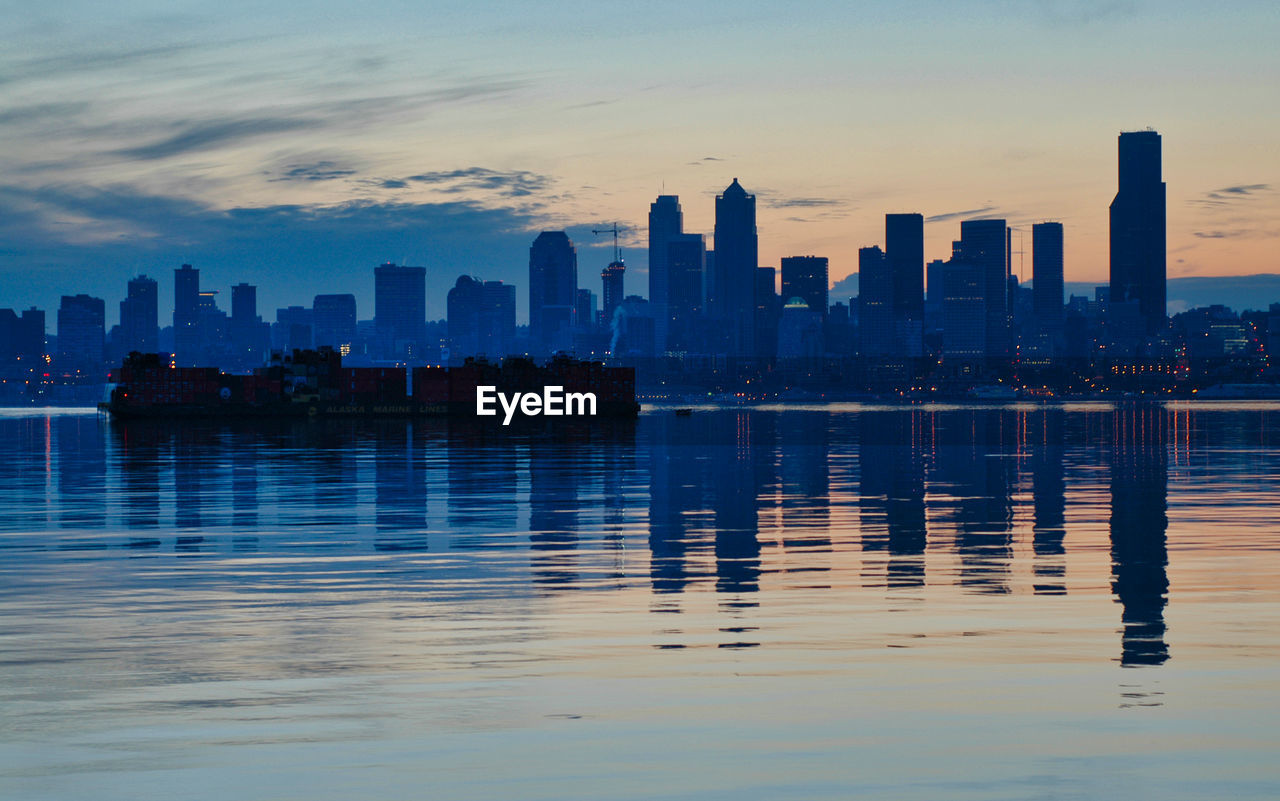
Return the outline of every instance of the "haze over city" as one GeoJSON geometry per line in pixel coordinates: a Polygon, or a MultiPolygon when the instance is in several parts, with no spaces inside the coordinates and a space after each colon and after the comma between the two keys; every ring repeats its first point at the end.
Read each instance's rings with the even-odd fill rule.
{"type": "Polygon", "coordinates": [[[111,298],[138,272],[164,276],[184,261],[201,268],[204,285],[225,290],[243,279],[259,284],[263,309],[304,301],[316,292],[353,292],[364,309],[372,304],[371,267],[386,260],[428,267],[428,317],[444,317],[444,292],[461,272],[517,284],[523,323],[529,244],[538,230],[567,228],[587,272],[608,264],[612,242],[590,230],[616,220],[623,227],[629,286],[644,292],[646,214],[656,194],[679,194],[689,231],[712,231],[714,196],[736,175],[759,200],[760,264],[807,252],[827,256],[833,283],[857,270],[857,248],[880,241],[886,211],[924,214],[926,259],[946,257],[960,218],[1003,217],[1015,230],[1015,274],[1035,221],[1059,219],[1066,229],[1065,279],[1102,282],[1107,280],[1107,206],[1116,189],[1115,134],[1151,126],[1165,137],[1169,277],[1274,272],[1280,160],[1275,151],[1274,89],[1280,78],[1272,47],[1280,20],[1270,3],[1237,4],[1205,15],[1194,4],[1080,3],[738,5],[730,18],[718,7],[668,3],[626,9],[564,4],[532,11],[515,4],[476,4],[272,7],[116,3],[109,10],[80,2],[4,16],[5,54],[0,57],[0,128],[4,128],[0,285],[7,306],[56,308],[59,295],[80,291],[111,298]]]}

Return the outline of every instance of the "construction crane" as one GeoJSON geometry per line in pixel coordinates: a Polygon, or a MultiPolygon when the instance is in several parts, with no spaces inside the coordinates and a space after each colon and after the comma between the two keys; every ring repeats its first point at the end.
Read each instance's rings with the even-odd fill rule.
{"type": "Polygon", "coordinates": [[[613,260],[616,264],[621,262],[619,245],[618,243],[619,229],[618,224],[614,222],[611,228],[603,229],[592,229],[592,233],[596,235],[612,233],[614,244],[614,258],[613,260]]]}

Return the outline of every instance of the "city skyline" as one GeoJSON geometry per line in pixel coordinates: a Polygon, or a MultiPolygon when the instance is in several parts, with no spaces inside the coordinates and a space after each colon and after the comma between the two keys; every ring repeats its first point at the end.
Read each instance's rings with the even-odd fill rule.
{"type": "MultiPolygon", "coordinates": [[[[1277,160],[1268,102],[1278,76],[1268,43],[1279,25],[1274,8],[1256,3],[1205,13],[1190,5],[1069,3],[1031,6],[861,5],[856,10],[810,3],[787,11],[745,3],[729,21],[712,10],[676,7],[582,15],[567,6],[530,13],[502,7],[493,23],[472,7],[418,11],[375,4],[359,19],[332,9],[298,31],[296,8],[218,18],[188,10],[157,14],[143,4],[126,4],[107,16],[71,6],[13,16],[3,23],[14,48],[0,60],[6,139],[1,289],[7,306],[53,308],[72,277],[89,277],[77,290],[105,298],[130,278],[192,262],[219,289],[246,279],[259,285],[264,309],[299,302],[284,278],[297,276],[320,293],[355,291],[360,308],[370,307],[373,288],[338,285],[351,271],[389,261],[429,268],[431,317],[443,317],[445,294],[460,273],[520,285],[530,234],[566,227],[589,274],[606,266],[611,245],[588,231],[613,218],[631,230],[623,243],[629,284],[645,293],[644,211],[657,195],[679,195],[689,233],[713,230],[713,198],[736,174],[759,200],[760,264],[807,252],[827,256],[835,281],[856,271],[857,249],[878,240],[882,212],[916,212],[925,216],[925,261],[948,257],[953,220],[984,215],[1006,220],[1029,246],[1031,223],[1054,218],[1068,228],[1065,280],[1103,283],[1107,275],[1108,202],[1115,192],[1114,133],[1152,126],[1165,137],[1170,277],[1274,272],[1277,160]]],[[[1018,253],[1013,268],[1029,278],[1031,264],[1018,253]]]]}

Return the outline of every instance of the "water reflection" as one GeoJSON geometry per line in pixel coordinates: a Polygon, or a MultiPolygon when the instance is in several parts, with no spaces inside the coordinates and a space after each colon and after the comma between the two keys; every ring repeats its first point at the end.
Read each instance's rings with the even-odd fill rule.
{"type": "Polygon", "coordinates": [[[1122,645],[1121,664],[1128,667],[1163,664],[1169,657],[1164,612],[1169,584],[1167,573],[1168,557],[1166,544],[1168,467],[1167,443],[1169,418],[1163,409],[1144,405],[1119,409],[1113,418],[1114,431],[1111,450],[1111,495],[1110,528],[1113,592],[1122,609],[1122,645]]]}
{"type": "MultiPolygon", "coordinates": [[[[1206,489],[1234,473],[1265,474],[1279,416],[1267,407],[1215,414],[1155,405],[1096,405],[1077,408],[842,408],[702,411],[689,418],[654,412],[631,425],[497,435],[438,423],[385,422],[255,426],[110,424],[91,415],[0,419],[12,456],[0,467],[3,543],[11,552],[106,550],[135,558],[328,553],[416,560],[413,577],[435,576],[461,592],[482,575],[493,592],[559,594],[584,590],[644,588],[653,611],[688,612],[692,592],[714,596],[722,645],[754,645],[759,638],[743,637],[787,592],[838,593],[854,585],[904,597],[988,596],[1026,607],[1035,597],[1075,594],[1107,577],[1067,570],[1096,546],[1090,531],[1109,534],[1111,593],[1121,609],[1122,666],[1160,666],[1171,655],[1164,614],[1168,596],[1170,459],[1178,460],[1200,503],[1226,502],[1206,489]]],[[[200,576],[205,582],[234,581],[234,562],[200,576]]],[[[358,588],[362,562],[347,560],[345,584],[358,588]]]]}

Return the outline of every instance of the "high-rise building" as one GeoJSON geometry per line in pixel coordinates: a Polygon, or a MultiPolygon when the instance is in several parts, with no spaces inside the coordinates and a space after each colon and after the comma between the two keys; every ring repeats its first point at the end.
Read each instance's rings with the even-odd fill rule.
{"type": "Polygon", "coordinates": [[[909,329],[921,327],[924,314],[924,252],[923,215],[916,213],[885,214],[886,245],[885,253],[893,278],[893,308],[895,327],[902,328],[907,336],[911,335],[909,329]]]}
{"type": "Polygon", "coordinates": [[[340,351],[345,349],[349,352],[350,348],[357,338],[357,308],[355,295],[349,294],[324,294],[313,297],[312,315],[313,343],[316,348],[327,346],[340,351]]]}
{"type": "Polygon", "coordinates": [[[535,239],[530,249],[529,269],[530,273],[529,302],[530,335],[535,351],[552,352],[570,347],[574,312],[577,304],[578,279],[576,249],[565,231],[543,231],[535,239]]]}
{"type": "Polygon", "coordinates": [[[735,177],[722,194],[717,196],[714,241],[715,254],[712,280],[709,287],[708,304],[710,313],[724,322],[731,335],[730,355],[738,356],[756,356],[754,338],[756,305],[754,295],[756,269],[758,265],[758,241],[756,223],[755,195],[748,195],[735,177]]]}
{"type": "Polygon", "coordinates": [[[1127,304],[1136,304],[1144,334],[1150,336],[1163,328],[1166,320],[1166,185],[1162,180],[1161,136],[1153,130],[1134,132],[1124,132],[1119,135],[1119,188],[1110,208],[1110,265],[1111,309],[1115,311],[1127,304]]]}
{"type": "Polygon", "coordinates": [[[470,276],[463,275],[459,277],[447,296],[449,346],[451,361],[460,361],[471,356],[483,356],[499,360],[510,354],[515,334],[515,287],[499,281],[481,281],[470,276]]]}
{"type": "Polygon", "coordinates": [[[597,309],[596,296],[589,289],[581,288],[577,292],[576,314],[577,327],[584,329],[593,329],[597,323],[597,309]]]}
{"type": "Polygon", "coordinates": [[[105,378],[104,348],[105,342],[105,302],[101,299],[80,294],[75,296],[62,296],[57,316],[58,324],[58,353],[60,369],[65,372],[78,372],[105,378]]]}
{"type": "Polygon", "coordinates": [[[32,307],[22,312],[17,330],[16,341],[17,356],[21,359],[34,361],[43,359],[46,353],[46,316],[44,310],[32,307]]]}
{"type": "Polygon", "coordinates": [[[968,264],[958,260],[954,253],[953,258],[941,266],[942,302],[942,351],[944,360],[962,362],[979,362],[989,354],[985,336],[990,329],[986,305],[986,268],[968,264]]]}
{"type": "Polygon", "coordinates": [[[229,323],[229,338],[233,354],[233,363],[242,370],[260,366],[266,359],[270,346],[270,326],[263,322],[257,312],[256,303],[256,286],[242,282],[232,287],[231,301],[232,311],[229,323]]]}
{"type": "Polygon", "coordinates": [[[129,281],[127,298],[120,302],[120,346],[118,350],[126,354],[133,351],[145,353],[154,353],[158,351],[159,334],[158,315],[158,283],[143,274],[129,281]]]}
{"type": "Polygon", "coordinates": [[[984,344],[987,358],[1001,360],[1010,356],[1008,293],[1008,277],[1010,265],[1008,227],[1004,219],[962,220],[959,257],[962,263],[978,269],[981,276],[985,318],[984,344]]]}
{"type": "Polygon", "coordinates": [[[375,325],[379,341],[379,357],[411,360],[420,355],[425,342],[425,268],[387,263],[375,268],[375,325]]]}
{"type": "Polygon", "coordinates": [[[649,215],[648,247],[649,293],[650,309],[655,319],[655,341],[659,354],[666,349],[666,340],[671,316],[668,309],[670,288],[670,268],[669,243],[683,234],[683,217],[678,197],[673,195],[660,195],[651,205],[649,215]]]}
{"type": "Polygon", "coordinates": [[[810,256],[796,256],[781,258],[781,297],[785,305],[796,298],[802,299],[811,311],[819,313],[824,321],[827,315],[829,287],[828,282],[828,259],[824,257],[810,256]]]}
{"type": "Polygon", "coordinates": [[[174,347],[174,358],[177,366],[195,366],[199,359],[202,340],[199,328],[200,314],[200,273],[189,264],[183,264],[180,269],[175,270],[173,325],[174,347]]]}
{"type": "Polygon", "coordinates": [[[601,272],[602,284],[602,310],[604,323],[606,327],[611,325],[617,309],[625,297],[624,285],[625,265],[620,261],[613,261],[601,272]]]}
{"type": "Polygon", "coordinates": [[[697,327],[704,310],[704,288],[706,260],[705,236],[699,234],[681,234],[667,242],[667,350],[680,352],[701,351],[701,343],[696,340],[697,327]]]}
{"type": "Polygon", "coordinates": [[[1046,334],[1052,342],[1061,337],[1064,324],[1064,275],[1063,225],[1059,222],[1044,222],[1033,225],[1033,306],[1034,328],[1046,334]]]}
{"type": "Polygon", "coordinates": [[[867,358],[883,358],[894,354],[893,297],[893,275],[891,267],[883,251],[877,246],[859,248],[859,310],[860,354],[867,358]]]}
{"type": "MultiPolygon", "coordinates": [[[[771,267],[757,267],[754,294],[756,305],[754,319],[756,356],[762,359],[772,359],[778,355],[779,335],[779,327],[784,311],[784,306],[788,299],[785,295],[780,299],[776,289],[776,270],[771,267]]],[[[808,301],[804,307],[809,308],[808,301]]]]}

